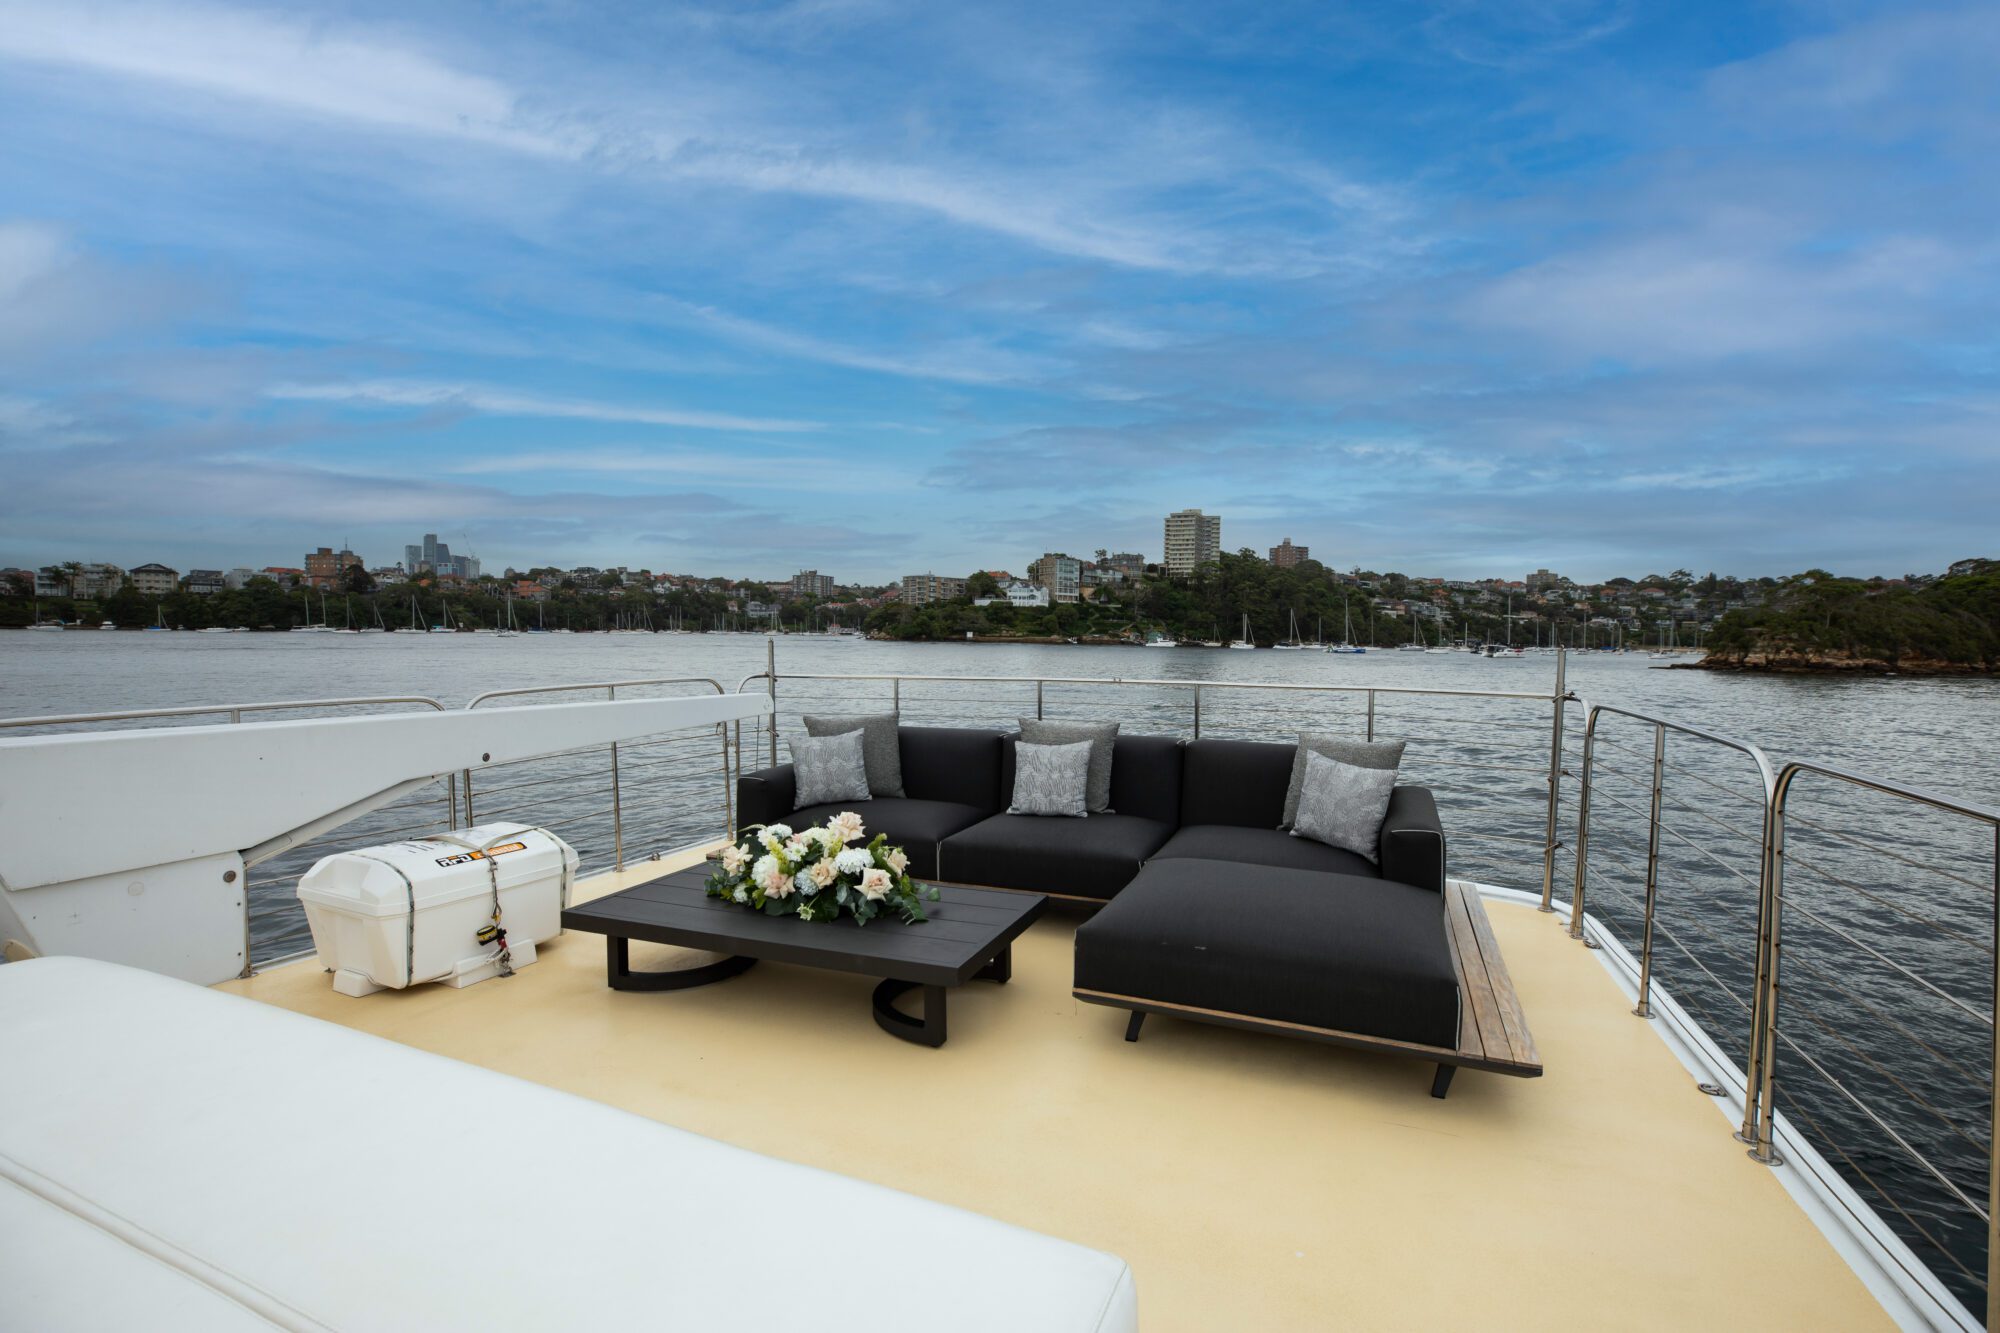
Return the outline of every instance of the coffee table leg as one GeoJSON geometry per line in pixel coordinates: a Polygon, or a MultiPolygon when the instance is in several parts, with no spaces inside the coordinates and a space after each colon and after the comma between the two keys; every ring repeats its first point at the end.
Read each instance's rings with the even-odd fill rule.
{"type": "Polygon", "coordinates": [[[1004,984],[1011,979],[1011,943],[1001,950],[989,964],[975,975],[977,979],[985,979],[1004,984]]]}
{"type": "Polygon", "coordinates": [[[871,1001],[875,1021],[886,1032],[907,1041],[932,1047],[940,1047],[946,1041],[946,987],[891,979],[882,981],[874,990],[871,1001]],[[923,993],[923,1017],[919,1019],[908,1016],[894,1007],[894,999],[921,986],[923,993]]]}
{"type": "Polygon", "coordinates": [[[739,974],[753,966],[756,959],[744,956],[731,956],[698,967],[651,972],[633,972],[629,965],[629,941],[627,937],[607,936],[607,982],[612,989],[626,991],[656,991],[692,988],[717,982],[739,974]]]}

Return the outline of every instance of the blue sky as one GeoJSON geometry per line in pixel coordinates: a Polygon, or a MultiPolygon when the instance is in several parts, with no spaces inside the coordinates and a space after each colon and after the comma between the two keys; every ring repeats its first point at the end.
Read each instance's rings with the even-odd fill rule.
{"type": "Polygon", "coordinates": [[[963,6],[836,0],[761,5],[341,4],[308,7],[0,0],[0,562],[295,563],[307,546],[343,542],[385,563],[428,530],[498,566],[544,561],[772,575],[810,564],[845,580],[1023,565],[1042,550],[1159,549],[1161,513],[1193,504],[1224,514],[1224,545],[1265,547],[1288,535],[1335,565],[1511,577],[1544,564],[1587,579],[1655,570],[1906,572],[2000,549],[2000,7],[1840,4],[1227,4],[963,6]]]}

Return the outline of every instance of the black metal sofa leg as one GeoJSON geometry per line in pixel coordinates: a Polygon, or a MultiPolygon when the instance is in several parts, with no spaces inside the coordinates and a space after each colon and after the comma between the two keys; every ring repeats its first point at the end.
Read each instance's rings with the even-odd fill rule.
{"type": "Polygon", "coordinates": [[[1131,1011],[1124,1039],[1129,1042],[1136,1042],[1146,1015],[1143,1011],[1131,1011]]]}
{"type": "Polygon", "coordinates": [[[1455,1073],[1456,1066],[1440,1064],[1437,1068],[1431,1090],[1431,1096],[1438,1099],[1444,1099],[1447,1095],[1449,1087],[1455,1073]]]}

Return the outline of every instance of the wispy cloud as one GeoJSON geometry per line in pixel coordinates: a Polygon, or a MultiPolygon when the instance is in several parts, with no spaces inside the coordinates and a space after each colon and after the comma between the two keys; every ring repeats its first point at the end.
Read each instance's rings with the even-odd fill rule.
{"type": "Polygon", "coordinates": [[[372,406],[466,411],[494,415],[627,423],[726,431],[793,432],[819,429],[819,423],[781,418],[762,418],[695,410],[639,406],[575,398],[535,395],[474,384],[379,379],[325,383],[283,383],[270,386],[265,392],[272,399],[372,406]]]}

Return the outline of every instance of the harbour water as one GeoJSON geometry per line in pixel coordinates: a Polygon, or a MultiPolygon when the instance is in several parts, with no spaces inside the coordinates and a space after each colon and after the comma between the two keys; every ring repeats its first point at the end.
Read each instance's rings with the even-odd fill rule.
{"type": "MultiPolygon", "coordinates": [[[[1878,797],[1802,782],[1788,836],[1780,1107],[1937,1272],[1969,1299],[1983,1274],[1983,1229],[1965,1202],[1984,1198],[1993,988],[1992,834],[1878,797]]],[[[1365,692],[1238,692],[1227,685],[1254,682],[1374,689],[1374,734],[1410,741],[1404,770],[1439,793],[1454,875],[1539,893],[1555,661],[1373,651],[1364,655],[1029,645],[881,643],[791,635],[776,642],[780,675],[1090,678],[1184,682],[1180,687],[1044,685],[1039,699],[1048,716],[1117,718],[1130,730],[1191,735],[1197,681],[1202,735],[1284,739],[1305,728],[1363,733],[1371,708],[1365,692]],[[1493,700],[1395,693],[1400,689],[1518,691],[1541,699],[1493,700]]],[[[456,708],[485,691],[660,678],[707,678],[728,691],[765,668],[766,639],[733,635],[208,635],[77,632],[0,634],[0,716],[16,717],[289,699],[416,695],[456,708]]],[[[1571,654],[1567,685],[1580,699],[1662,717],[1760,745],[1776,760],[1814,759],[1990,804],[2000,800],[2000,683],[1995,680],[1743,675],[1667,669],[1641,655],[1571,654]]],[[[1734,751],[1673,735],[1663,790],[1655,973],[1738,1064],[1744,1060],[1755,931],[1760,787],[1754,766],[1734,751]]],[[[1636,952],[1648,841],[1652,726],[1608,716],[1597,734],[1589,847],[1589,910],[1612,936],[1636,952]]],[[[725,818],[718,745],[621,756],[622,845],[626,861],[721,832],[725,818]]],[[[895,697],[909,721],[1002,726],[1037,709],[1035,686],[959,679],[949,682],[780,682],[780,737],[802,712],[885,711],[895,697]]],[[[594,754],[549,761],[533,773],[478,778],[477,818],[516,818],[557,828],[596,870],[612,861],[607,766],[594,754]]],[[[267,960],[310,944],[291,886],[317,855],[442,824],[453,809],[441,792],[340,831],[253,873],[253,952],[267,960]]],[[[1570,897],[1583,708],[1568,705],[1555,895],[1570,897]]],[[[601,696],[601,692],[495,701],[532,703],[601,696]]]]}

